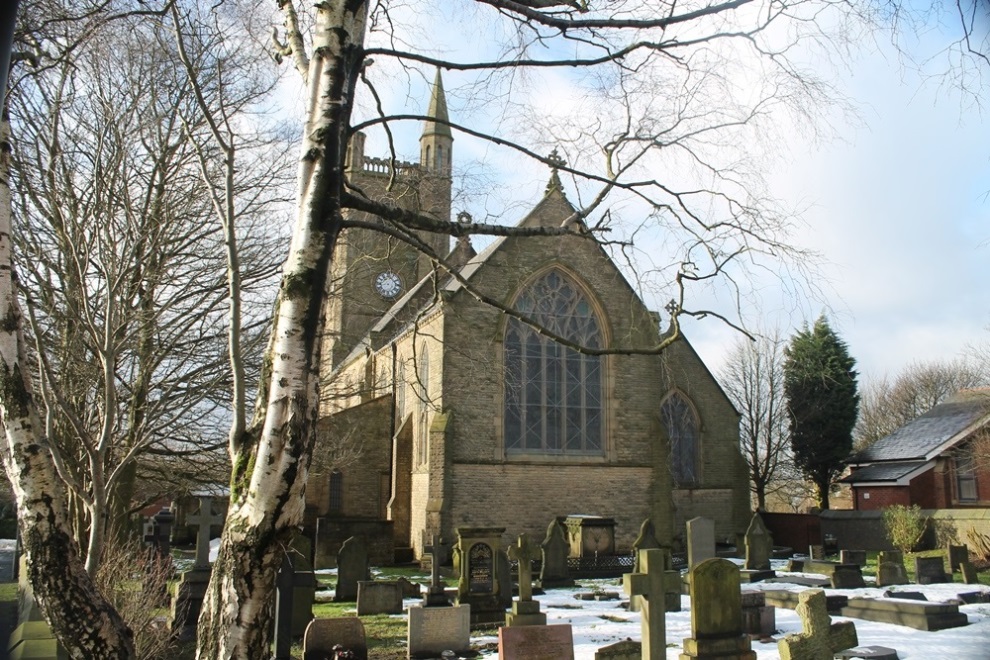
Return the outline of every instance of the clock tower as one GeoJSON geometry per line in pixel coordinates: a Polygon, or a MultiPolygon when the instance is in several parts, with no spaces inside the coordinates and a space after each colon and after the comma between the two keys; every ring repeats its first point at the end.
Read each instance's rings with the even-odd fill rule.
{"type": "MultiPolygon", "coordinates": [[[[363,228],[348,228],[339,237],[331,266],[323,356],[326,373],[340,364],[383,314],[413,286],[434,269],[430,255],[386,233],[363,228]]],[[[349,147],[345,169],[348,185],[352,192],[449,221],[451,213],[451,189],[452,137],[441,75],[438,69],[432,88],[428,112],[420,140],[420,159],[418,163],[392,161],[386,158],[373,158],[364,156],[365,136],[360,132],[353,134],[349,147]]],[[[450,240],[447,235],[416,232],[416,236],[436,254],[444,258],[448,253],[450,240]]],[[[363,212],[345,211],[345,218],[389,229],[388,221],[363,212]]]]}

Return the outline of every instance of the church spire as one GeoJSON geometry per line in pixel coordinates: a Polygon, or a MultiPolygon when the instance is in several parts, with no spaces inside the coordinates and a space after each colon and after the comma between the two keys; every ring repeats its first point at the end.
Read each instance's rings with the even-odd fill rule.
{"type": "Polygon", "coordinates": [[[451,151],[453,139],[451,130],[448,124],[449,119],[446,100],[440,68],[437,68],[434,82],[432,87],[429,108],[420,141],[421,145],[421,152],[420,163],[426,170],[449,173],[451,168],[451,151]]]}

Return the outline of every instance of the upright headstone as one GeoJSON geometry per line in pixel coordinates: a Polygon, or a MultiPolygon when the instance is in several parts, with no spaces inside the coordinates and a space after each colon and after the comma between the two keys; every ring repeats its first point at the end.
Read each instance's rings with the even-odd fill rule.
{"type": "Polygon", "coordinates": [[[274,654],[272,660],[291,660],[293,609],[294,604],[293,591],[293,566],[287,553],[283,558],[276,576],[275,605],[274,654]]]}
{"type": "Polygon", "coordinates": [[[775,606],[766,604],[766,595],[764,591],[747,591],[741,593],[742,623],[743,632],[752,638],[763,639],[773,635],[776,629],[775,606]]]}
{"type": "Polygon", "coordinates": [[[303,640],[303,660],[328,660],[338,657],[334,654],[339,651],[349,652],[354,660],[367,660],[367,645],[364,627],[360,619],[356,617],[345,617],[328,619],[314,619],[306,628],[303,640]]]}
{"type": "Polygon", "coordinates": [[[470,650],[470,607],[466,605],[451,605],[446,606],[429,607],[418,605],[411,606],[408,611],[409,615],[407,643],[410,658],[435,658],[445,651],[452,651],[460,657],[470,650]]]}
{"type": "Polygon", "coordinates": [[[354,536],[344,541],[337,555],[338,577],[334,601],[339,602],[356,602],[358,582],[370,580],[370,572],[367,549],[362,538],[354,536]]]}
{"type": "Polygon", "coordinates": [[[210,548],[211,526],[223,524],[224,515],[213,513],[213,496],[199,496],[199,510],[196,514],[187,516],[186,520],[187,524],[198,526],[196,537],[196,553],[193,568],[183,574],[176,589],[176,595],[172,602],[169,620],[171,630],[182,640],[192,639],[195,635],[196,628],[211,573],[209,556],[210,548]]]}
{"type": "Polygon", "coordinates": [[[439,535],[434,534],[429,545],[424,546],[424,551],[431,557],[431,583],[424,597],[424,607],[445,607],[451,604],[446,594],[445,586],[440,573],[441,566],[446,557],[447,546],[443,544],[439,535]]]}
{"type": "Polygon", "coordinates": [[[357,598],[357,616],[380,614],[401,614],[403,610],[402,586],[396,581],[362,581],[358,581],[357,598]]]}
{"type": "Polygon", "coordinates": [[[866,551],[862,550],[840,550],[840,564],[854,564],[862,567],[866,565],[867,557],[866,551]]]}
{"type": "Polygon", "coordinates": [[[680,660],[714,659],[739,660],[755,660],[756,654],[751,648],[751,640],[743,631],[740,580],[738,567],[732,562],[725,559],[711,558],[691,568],[690,584],[692,637],[684,639],[680,660]]]}
{"type": "Polygon", "coordinates": [[[799,603],[796,610],[802,621],[802,632],[788,635],[777,642],[781,660],[832,660],[834,653],[856,646],[858,641],[854,624],[850,622],[832,623],[827,611],[825,594],[823,590],[813,589],[804,591],[799,594],[799,603]]]}
{"type": "Polygon", "coordinates": [[[548,526],[546,536],[541,544],[542,556],[542,563],[540,575],[540,588],[548,588],[573,586],[574,580],[570,578],[567,561],[569,549],[565,527],[555,518],[548,526]]]}
{"type": "Polygon", "coordinates": [[[574,660],[574,653],[572,628],[570,624],[556,624],[558,625],[500,627],[498,634],[498,648],[500,660],[574,660]]]}
{"type": "Polygon", "coordinates": [[[922,585],[948,582],[952,581],[950,574],[946,574],[944,568],[944,559],[941,557],[925,557],[915,556],[915,569],[916,583],[922,585]]]}
{"type": "Polygon", "coordinates": [[[773,544],[772,536],[758,512],[754,512],[744,538],[746,555],[744,568],[750,570],[769,570],[773,544]]]}
{"type": "Polygon", "coordinates": [[[659,549],[640,550],[637,557],[640,571],[636,573],[630,573],[623,576],[624,591],[632,598],[638,597],[642,599],[640,604],[642,639],[642,659],[647,660],[666,660],[665,615],[664,608],[665,594],[664,589],[665,565],[663,552],[659,549]]]}
{"type": "Polygon", "coordinates": [[[715,531],[714,520],[703,517],[696,517],[686,522],[687,537],[688,565],[692,568],[703,561],[716,557],[715,531]]]}
{"type": "Polygon", "coordinates": [[[540,612],[540,603],[532,599],[532,561],[541,557],[541,549],[530,542],[528,535],[524,533],[519,536],[516,543],[509,547],[508,556],[518,562],[518,583],[519,599],[512,602],[512,611],[505,614],[505,626],[522,625],[546,625],[546,614],[540,612]]]}
{"type": "Polygon", "coordinates": [[[903,553],[900,551],[881,551],[878,556],[878,566],[876,582],[877,586],[880,587],[900,585],[909,583],[908,575],[903,563],[903,553]]]}
{"type": "Polygon", "coordinates": [[[511,578],[507,575],[503,577],[502,573],[508,573],[508,561],[501,549],[501,537],[505,528],[475,528],[463,527],[457,529],[458,538],[456,551],[458,574],[458,587],[457,604],[470,605],[471,625],[482,625],[504,622],[505,610],[511,602],[511,578]]]}
{"type": "Polygon", "coordinates": [[[854,589],[866,587],[865,582],[859,565],[853,564],[841,564],[835,568],[830,578],[832,588],[837,589],[854,589]]]}
{"type": "Polygon", "coordinates": [[[952,574],[961,570],[961,565],[969,561],[969,555],[968,546],[964,544],[958,545],[949,544],[947,548],[947,552],[949,563],[949,569],[952,574]]]}
{"type": "Polygon", "coordinates": [[[976,567],[968,561],[961,563],[960,568],[964,584],[975,584],[979,583],[976,567]]]}
{"type": "Polygon", "coordinates": [[[291,539],[287,554],[292,571],[292,597],[293,601],[291,634],[295,637],[299,637],[303,635],[310,621],[314,618],[313,609],[318,582],[316,578],[311,559],[312,555],[312,545],[310,539],[302,533],[297,531],[291,539]]]}

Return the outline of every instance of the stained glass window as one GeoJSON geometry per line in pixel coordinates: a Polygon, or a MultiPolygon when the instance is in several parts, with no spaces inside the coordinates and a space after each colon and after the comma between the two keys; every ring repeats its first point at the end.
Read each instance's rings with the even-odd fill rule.
{"type": "MultiPolygon", "coordinates": [[[[507,324],[504,345],[505,392],[504,433],[506,451],[512,453],[571,454],[602,454],[604,433],[603,396],[604,365],[602,356],[584,354],[555,342],[520,320],[511,317],[507,324]]],[[[602,348],[603,342],[600,323],[592,307],[582,291],[572,279],[555,268],[524,290],[515,305],[516,309],[533,320],[541,327],[575,344],[589,348],[602,348]]]]}
{"type": "Polygon", "coordinates": [[[666,398],[661,407],[661,418],[668,435],[671,451],[671,471],[675,484],[681,486],[694,485],[697,481],[698,422],[693,409],[685,398],[676,391],[666,398]]]}

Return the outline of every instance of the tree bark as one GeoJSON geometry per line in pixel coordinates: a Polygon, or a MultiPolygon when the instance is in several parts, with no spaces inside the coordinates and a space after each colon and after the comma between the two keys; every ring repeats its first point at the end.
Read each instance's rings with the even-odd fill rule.
{"type": "Polygon", "coordinates": [[[197,657],[206,660],[234,658],[253,660],[269,656],[273,631],[263,624],[271,622],[264,614],[270,607],[282,544],[303,519],[305,491],[319,409],[319,370],[326,280],[333,250],[342,224],[343,168],[354,89],[360,67],[367,16],[366,1],[339,1],[318,3],[313,53],[307,73],[309,107],[300,160],[296,223],[277,301],[273,331],[260,382],[256,414],[249,430],[238,439],[232,457],[233,467],[229,511],[200,620],[197,657]]]}

